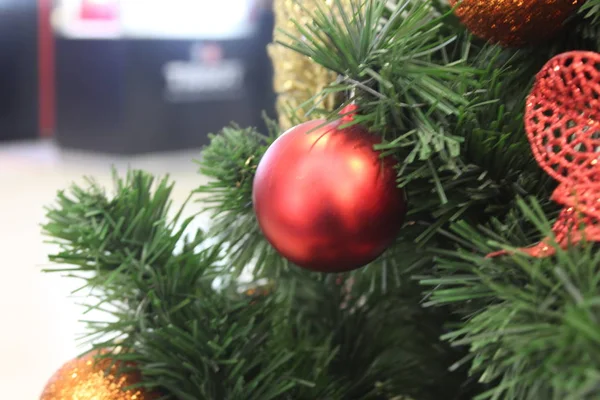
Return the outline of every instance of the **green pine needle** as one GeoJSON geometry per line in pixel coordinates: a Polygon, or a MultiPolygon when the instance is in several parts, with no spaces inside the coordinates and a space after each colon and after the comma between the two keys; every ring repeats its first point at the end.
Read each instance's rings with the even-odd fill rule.
{"type": "Polygon", "coordinates": [[[392,141],[394,150],[411,149],[403,157],[406,163],[427,159],[434,154],[443,154],[448,160],[457,157],[462,139],[440,128],[450,117],[458,114],[469,102],[462,89],[476,85],[476,77],[481,71],[466,65],[463,53],[448,63],[449,48],[458,38],[442,33],[443,19],[429,1],[402,0],[398,2],[367,1],[352,8],[352,15],[348,14],[339,0],[331,11],[318,7],[316,11],[304,10],[314,21],[307,25],[295,23],[303,38],[298,38],[288,34],[289,41],[281,44],[312,59],[317,63],[339,74],[341,84],[333,83],[327,90],[342,93],[354,92],[354,96],[349,101],[355,101],[361,106],[360,115],[355,122],[367,125],[387,138],[391,132],[408,133],[400,140],[392,141]]]}
{"type": "Polygon", "coordinates": [[[576,245],[567,250],[558,249],[556,256],[538,259],[519,254],[490,259],[484,256],[497,249],[495,242],[503,242],[505,248],[533,244],[550,234],[550,222],[546,219],[544,210],[535,201],[530,204],[519,202],[523,215],[535,228],[536,234],[523,232],[515,236],[514,231],[497,234],[490,230],[474,229],[462,223],[456,226],[455,231],[469,247],[456,251],[439,250],[437,278],[422,278],[422,284],[435,288],[427,305],[452,304],[463,304],[464,321],[460,327],[442,337],[457,346],[468,346],[471,350],[471,373],[479,377],[480,382],[490,384],[490,389],[480,394],[477,399],[515,398],[522,399],[585,399],[600,396],[599,376],[600,366],[600,252],[595,244],[576,245]]]}
{"type": "Polygon", "coordinates": [[[585,16],[585,18],[591,19],[594,23],[598,23],[600,20],[600,0],[587,0],[581,7],[579,11],[580,14],[585,16]]]}

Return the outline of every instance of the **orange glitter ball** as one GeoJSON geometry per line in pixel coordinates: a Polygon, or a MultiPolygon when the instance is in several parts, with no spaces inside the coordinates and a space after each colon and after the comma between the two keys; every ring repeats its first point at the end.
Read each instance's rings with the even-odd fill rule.
{"type": "Polygon", "coordinates": [[[570,16],[583,4],[585,0],[449,0],[452,6],[458,5],[454,12],[473,34],[494,43],[498,43],[505,47],[520,47],[525,45],[538,43],[558,33],[566,20],[570,16]]]}
{"type": "Polygon", "coordinates": [[[141,389],[127,390],[122,389],[140,382],[140,377],[138,373],[128,373],[116,375],[119,365],[108,359],[94,360],[94,353],[84,357],[73,360],[65,364],[60,370],[55,373],[46,386],[39,400],[147,400],[158,399],[157,394],[150,394],[141,389]]]}
{"type": "MultiPolygon", "coordinates": [[[[594,52],[574,51],[559,55],[550,60],[538,74],[535,85],[527,101],[525,117],[526,131],[535,159],[545,172],[558,181],[559,185],[552,195],[552,200],[564,207],[553,227],[556,243],[564,249],[570,244],[584,240],[600,242],[600,54],[594,52]]],[[[549,245],[549,238],[539,244],[521,251],[535,257],[545,257],[555,253],[555,248],[549,245]]],[[[506,254],[506,251],[490,254],[490,257],[506,254]]]]}

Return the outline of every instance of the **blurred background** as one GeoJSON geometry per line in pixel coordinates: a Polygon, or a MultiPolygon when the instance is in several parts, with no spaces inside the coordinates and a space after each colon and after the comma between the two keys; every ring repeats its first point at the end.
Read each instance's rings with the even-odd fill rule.
{"type": "MultiPolygon", "coordinates": [[[[45,243],[40,231],[46,205],[51,204],[57,192],[89,174],[110,188],[110,169],[142,168],[157,174],[170,174],[176,182],[175,206],[204,181],[192,161],[208,141],[208,136],[233,121],[244,126],[256,126],[264,130],[262,111],[273,117],[275,98],[272,87],[272,69],[266,48],[272,37],[273,17],[270,0],[0,0],[0,194],[0,360],[0,398],[15,400],[36,400],[47,380],[62,364],[85,350],[85,345],[76,340],[84,330],[79,319],[94,319],[93,315],[83,315],[71,293],[79,282],[40,272],[47,266],[47,255],[54,250],[53,244],[45,243]]],[[[199,217],[197,224],[206,224],[208,220],[199,217]]]]}

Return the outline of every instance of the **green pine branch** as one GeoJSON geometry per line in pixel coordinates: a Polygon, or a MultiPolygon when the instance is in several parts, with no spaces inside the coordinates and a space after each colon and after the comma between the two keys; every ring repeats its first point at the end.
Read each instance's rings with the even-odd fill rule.
{"type": "MultiPolygon", "coordinates": [[[[458,156],[461,138],[442,128],[470,100],[464,94],[475,89],[477,75],[480,71],[465,64],[464,52],[455,53],[452,45],[457,39],[456,35],[444,33],[443,19],[429,1],[402,0],[397,2],[366,1],[361,6],[355,4],[349,13],[338,0],[331,11],[319,7],[316,11],[306,10],[313,22],[306,25],[296,22],[297,29],[303,34],[301,39],[288,34],[289,41],[280,44],[309,57],[319,64],[339,74],[341,79],[327,88],[325,92],[351,93],[346,102],[355,101],[361,106],[360,115],[355,118],[355,123],[365,124],[388,139],[387,150],[404,151],[404,161],[409,163],[417,159],[426,159],[433,154],[442,154],[447,160],[458,156]]],[[[317,93],[315,99],[322,95],[317,93]]]]}
{"type": "Polygon", "coordinates": [[[197,189],[198,198],[205,206],[205,210],[211,214],[213,220],[209,234],[225,246],[228,262],[234,274],[238,277],[251,263],[257,266],[254,270],[255,275],[259,276],[264,273],[288,268],[288,264],[270,245],[263,237],[257,222],[252,203],[252,188],[255,171],[262,156],[268,147],[275,139],[278,128],[274,122],[267,120],[271,131],[268,135],[259,134],[254,128],[243,129],[236,126],[226,127],[217,135],[210,135],[210,145],[205,148],[199,161],[200,172],[211,180],[197,189]]]}
{"type": "Polygon", "coordinates": [[[444,366],[460,354],[439,342],[444,310],[424,310],[420,305],[420,289],[414,280],[405,279],[386,290],[374,290],[370,274],[357,274],[354,278],[312,273],[296,269],[272,282],[266,294],[258,297],[245,295],[234,281],[219,289],[213,285],[228,269],[221,245],[207,245],[206,234],[184,235],[189,220],[167,219],[171,185],[166,179],[155,184],[151,175],[132,170],[125,180],[117,179],[115,194],[110,196],[94,182],[86,188],[76,185],[68,192],[60,192],[57,204],[49,210],[45,232],[61,244],[60,253],[50,258],[59,265],[54,271],[62,271],[62,264],[71,265],[70,272],[96,289],[96,296],[83,299],[88,308],[102,310],[110,316],[105,322],[88,321],[89,338],[96,348],[107,350],[115,360],[134,361],[143,375],[142,386],[162,392],[167,398],[188,399],[276,399],[355,398],[380,400],[409,395],[416,399],[464,398],[463,373],[449,373],[444,366]]]}
{"type": "Polygon", "coordinates": [[[240,398],[249,399],[278,399],[298,384],[307,384],[293,377],[291,351],[279,348],[269,352],[269,337],[274,321],[265,315],[272,307],[271,301],[261,302],[229,290],[218,291],[213,288],[215,278],[222,275],[221,248],[217,245],[205,246],[205,234],[199,232],[194,236],[183,236],[190,220],[179,221],[178,217],[167,223],[169,199],[172,185],[163,179],[155,188],[151,176],[140,171],[129,172],[126,180],[117,179],[114,196],[108,197],[102,188],[93,182],[86,188],[76,185],[68,192],[59,193],[57,204],[48,210],[48,222],[44,227],[46,234],[57,240],[61,250],[50,259],[59,265],[54,271],[64,271],[63,265],[70,265],[69,274],[85,280],[87,287],[96,288],[95,297],[87,297],[83,303],[90,309],[100,309],[113,316],[102,322],[88,321],[88,337],[96,348],[112,351],[118,348],[126,350],[112,355],[115,359],[136,362],[144,377],[143,386],[160,391],[169,398],[188,399],[240,398]],[[288,376],[276,376],[272,373],[280,368],[291,371],[288,376]]]}
{"type": "MultiPolygon", "coordinates": [[[[376,148],[383,153],[396,156],[400,162],[398,185],[409,190],[411,199],[420,206],[414,213],[427,209],[441,221],[457,220],[464,212],[491,199],[501,199],[506,204],[516,194],[531,194],[529,182],[540,182],[538,169],[530,157],[523,157],[529,150],[523,128],[522,115],[524,100],[539,65],[530,60],[531,68],[525,68],[520,61],[528,60],[527,55],[515,56],[494,46],[477,46],[449,12],[449,8],[436,2],[384,2],[368,1],[352,10],[354,14],[347,16],[339,2],[330,13],[346,16],[340,20],[331,17],[327,10],[319,9],[313,13],[314,23],[303,26],[303,39],[290,37],[290,48],[341,74],[344,82],[334,84],[327,90],[355,94],[347,101],[356,101],[361,108],[355,122],[366,124],[384,136],[384,143],[376,148]],[[376,37],[368,47],[360,45],[376,37]],[[438,196],[432,198],[431,189],[438,196]],[[434,83],[438,89],[431,91],[434,83]]],[[[429,238],[434,232],[438,222],[423,236],[429,238]]]]}
{"type": "Polygon", "coordinates": [[[590,19],[595,23],[598,23],[600,20],[600,0],[587,0],[581,7],[579,11],[580,15],[583,15],[585,18],[590,19]]]}
{"type": "Polygon", "coordinates": [[[180,212],[170,221],[172,183],[166,178],[158,182],[151,175],[138,171],[131,171],[124,180],[114,175],[115,197],[109,198],[105,191],[92,179],[87,179],[87,187],[73,185],[69,191],[58,192],[57,202],[46,211],[48,220],[43,227],[44,231],[61,250],[50,258],[53,262],[72,266],[74,271],[94,271],[101,280],[112,274],[129,273],[130,269],[138,260],[143,263],[162,263],[170,257],[190,220],[185,221],[182,228],[174,236],[169,236],[179,219],[180,212]]]}
{"type": "Polygon", "coordinates": [[[520,202],[522,214],[514,217],[513,226],[502,224],[492,228],[474,229],[463,223],[457,225],[449,235],[459,246],[457,251],[438,250],[436,277],[424,277],[421,283],[433,289],[427,305],[460,304],[465,320],[443,338],[458,347],[469,346],[471,354],[455,365],[470,365],[471,373],[482,382],[490,385],[490,389],[475,398],[562,399],[590,399],[600,396],[600,351],[600,300],[600,252],[595,244],[576,245],[566,250],[558,249],[556,256],[536,259],[518,253],[498,258],[486,258],[486,254],[498,249],[498,243],[508,249],[534,244],[550,234],[550,222],[537,202],[530,205],[520,202]],[[524,226],[523,221],[529,221],[529,227],[524,226]]]}

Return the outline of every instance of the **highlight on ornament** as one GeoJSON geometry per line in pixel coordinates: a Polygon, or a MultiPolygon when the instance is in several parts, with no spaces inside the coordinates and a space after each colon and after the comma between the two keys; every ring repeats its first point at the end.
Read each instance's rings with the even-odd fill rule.
{"type": "MultiPolygon", "coordinates": [[[[579,51],[574,51],[558,55],[550,60],[538,74],[533,90],[527,100],[525,118],[526,131],[535,158],[541,168],[559,183],[551,199],[564,207],[552,229],[557,245],[564,248],[583,240],[600,242],[600,53],[579,51]]],[[[549,237],[537,245],[519,250],[535,257],[545,257],[555,254],[556,248],[552,245],[552,241],[549,237]]],[[[496,256],[506,254],[505,250],[489,255],[496,256]]]]}
{"type": "Polygon", "coordinates": [[[124,365],[109,358],[95,359],[100,353],[94,352],[84,356],[70,361],[63,365],[50,379],[39,400],[152,400],[160,398],[157,393],[150,393],[142,389],[129,387],[140,383],[141,377],[137,371],[121,373],[120,369],[124,365]]]}
{"type": "Polygon", "coordinates": [[[287,131],[272,144],[259,163],[253,185],[253,202],[259,225],[266,238],[281,255],[298,266],[311,270],[326,272],[339,272],[353,270],[370,263],[383,253],[394,240],[403,223],[407,208],[404,192],[397,187],[395,162],[390,156],[383,159],[373,147],[382,140],[362,126],[358,125],[343,127],[351,118],[352,107],[341,111],[343,118],[330,123],[322,119],[306,122],[287,131]]]}

